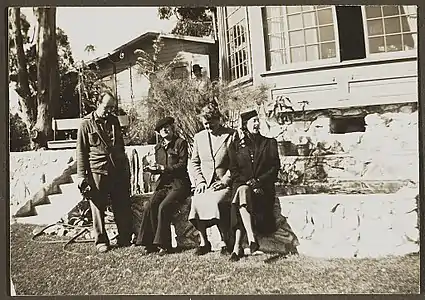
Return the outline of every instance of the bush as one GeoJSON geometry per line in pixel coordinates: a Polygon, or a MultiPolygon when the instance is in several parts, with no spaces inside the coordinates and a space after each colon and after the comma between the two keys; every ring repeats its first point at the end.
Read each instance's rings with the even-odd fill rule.
{"type": "Polygon", "coordinates": [[[17,114],[13,114],[9,113],[9,122],[10,138],[9,136],[10,144],[10,152],[18,152],[27,151],[31,150],[31,144],[29,134],[25,124],[22,120],[17,114]]]}

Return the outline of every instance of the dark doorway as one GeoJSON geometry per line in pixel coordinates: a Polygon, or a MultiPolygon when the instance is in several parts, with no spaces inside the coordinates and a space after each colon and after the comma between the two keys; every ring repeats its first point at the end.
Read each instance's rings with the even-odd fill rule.
{"type": "Polygon", "coordinates": [[[365,43],[364,36],[364,31],[361,7],[359,6],[337,6],[336,8],[338,29],[339,33],[340,55],[342,61],[348,60],[361,59],[366,57],[365,43]]]}

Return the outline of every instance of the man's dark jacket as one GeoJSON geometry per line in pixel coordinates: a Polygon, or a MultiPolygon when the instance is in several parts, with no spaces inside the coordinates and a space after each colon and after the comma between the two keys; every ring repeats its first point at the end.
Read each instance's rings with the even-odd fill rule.
{"type": "Polygon", "coordinates": [[[107,118],[106,123],[107,130],[103,130],[100,124],[103,121],[93,112],[83,118],[78,131],[76,152],[77,162],[77,173],[79,177],[85,177],[88,172],[107,175],[112,170],[125,168],[126,164],[126,157],[123,137],[121,132],[120,125],[118,118],[112,115],[107,118]],[[101,136],[107,144],[102,141],[101,136]]]}

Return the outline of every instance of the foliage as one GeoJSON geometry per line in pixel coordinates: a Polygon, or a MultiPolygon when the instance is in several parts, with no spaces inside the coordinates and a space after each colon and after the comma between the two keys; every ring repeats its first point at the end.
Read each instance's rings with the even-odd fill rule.
{"type": "MultiPolygon", "coordinates": [[[[29,33],[30,25],[24,14],[21,13],[21,27],[24,43],[24,47],[31,91],[36,94],[37,88],[37,64],[36,45],[34,38],[30,38],[29,33]]],[[[56,30],[56,37],[58,49],[58,55],[59,73],[62,79],[67,72],[73,69],[74,65],[74,61],[68,37],[62,29],[58,27],[56,30]]],[[[12,27],[9,19],[9,80],[16,82],[17,80],[17,57],[16,50],[14,46],[13,35],[11,31],[12,27]]],[[[60,93],[60,101],[61,103],[68,99],[69,99],[69,91],[68,87],[69,83],[67,80],[61,80],[60,93]]],[[[59,109],[60,113],[64,111],[63,109],[59,109]]]]}
{"type": "Polygon", "coordinates": [[[145,101],[142,100],[128,110],[127,114],[129,117],[129,127],[126,133],[128,140],[128,145],[134,145],[155,144],[156,140],[155,134],[153,129],[156,123],[157,119],[152,116],[148,116],[144,110],[145,106],[145,101]]]}
{"type": "Polygon", "coordinates": [[[86,115],[96,109],[96,99],[103,89],[111,89],[108,85],[100,79],[96,69],[92,69],[83,62],[82,62],[78,69],[79,82],[75,85],[75,93],[77,93],[81,96],[82,108],[82,115],[86,115]]]}
{"type": "Polygon", "coordinates": [[[9,113],[9,129],[10,135],[9,139],[10,143],[10,151],[15,152],[26,151],[30,150],[30,138],[25,124],[22,120],[17,114],[13,114],[9,113]]]}
{"type": "Polygon", "coordinates": [[[215,7],[200,6],[194,7],[174,7],[166,6],[164,7],[159,7],[158,12],[160,19],[169,19],[173,16],[177,17],[177,22],[171,33],[175,34],[193,36],[201,37],[206,36],[210,36],[213,31],[213,20],[212,15],[215,13],[216,9],[215,7]]]}
{"type": "MultiPolygon", "coordinates": [[[[158,62],[158,57],[163,45],[160,38],[153,43],[154,52],[151,54],[139,49],[134,52],[138,55],[137,63],[139,72],[149,78],[151,86],[147,99],[142,105],[146,106],[149,122],[143,121],[152,130],[156,121],[166,116],[172,116],[176,118],[177,127],[181,130],[180,134],[191,144],[194,135],[202,128],[198,117],[201,107],[209,102],[214,101],[218,104],[223,115],[223,119],[229,126],[233,127],[237,125],[238,117],[239,113],[249,108],[255,108],[267,101],[267,86],[237,88],[224,82],[214,82],[203,89],[198,88],[198,83],[189,78],[173,78],[173,67],[181,61],[179,56],[169,63],[165,64],[158,62]]],[[[140,116],[133,115],[136,119],[140,116]]],[[[148,137],[143,133],[144,138],[148,137]]]]}

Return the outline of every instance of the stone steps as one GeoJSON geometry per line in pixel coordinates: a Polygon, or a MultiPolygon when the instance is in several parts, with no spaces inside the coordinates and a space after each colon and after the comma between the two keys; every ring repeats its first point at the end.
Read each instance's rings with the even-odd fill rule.
{"type": "Polygon", "coordinates": [[[34,207],[35,209],[35,215],[26,217],[17,218],[14,220],[18,223],[41,225],[46,225],[54,223],[58,221],[80,202],[82,199],[82,197],[77,186],[77,174],[70,175],[75,183],[59,185],[62,193],[58,194],[53,194],[48,196],[49,204],[38,205],[34,207]]]}

